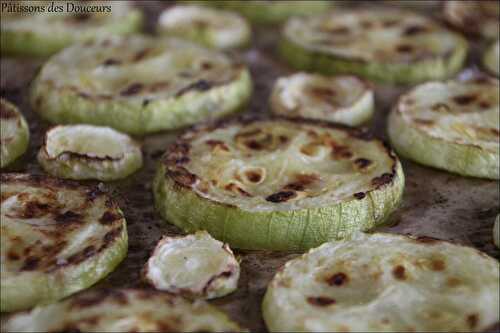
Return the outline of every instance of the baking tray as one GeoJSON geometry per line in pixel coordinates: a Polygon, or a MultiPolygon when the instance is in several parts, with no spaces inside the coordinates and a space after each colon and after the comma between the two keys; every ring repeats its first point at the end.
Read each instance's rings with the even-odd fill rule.
{"type": "MultiPolygon", "coordinates": [[[[500,252],[492,243],[492,226],[499,209],[500,193],[499,182],[462,177],[419,165],[402,159],[406,182],[406,186],[402,205],[391,217],[388,225],[377,229],[385,232],[435,237],[474,247],[498,259],[500,252]]],[[[129,244],[128,256],[113,273],[91,288],[118,287],[145,287],[140,280],[140,272],[155,244],[164,234],[171,235],[182,234],[177,227],[165,223],[154,209],[151,183],[156,165],[167,145],[177,137],[180,131],[149,135],[142,138],[145,165],[140,171],[123,181],[107,183],[103,186],[117,200],[125,215],[128,224],[129,244]]],[[[237,322],[255,332],[265,331],[260,306],[267,285],[279,267],[300,253],[263,251],[236,251],[241,260],[241,275],[237,291],[225,297],[211,301],[237,322]]],[[[29,84],[43,61],[35,59],[18,59],[2,57],[0,61],[0,95],[18,105],[29,122],[31,136],[29,149],[23,157],[13,165],[1,172],[24,172],[38,174],[44,173],[36,161],[36,154],[42,143],[43,134],[50,125],[39,118],[30,108],[28,101],[29,84]]],[[[279,27],[255,27],[252,47],[232,54],[236,58],[250,66],[254,82],[254,94],[247,112],[256,114],[267,113],[270,90],[276,77],[294,72],[275,55],[275,48],[279,35],[279,27]]],[[[376,116],[367,126],[376,136],[385,139],[386,118],[397,97],[410,87],[396,87],[376,84],[376,116]]],[[[154,1],[140,1],[135,4],[144,10],[147,18],[145,30],[152,33],[159,11],[172,3],[154,1]]],[[[485,46],[474,41],[466,71],[477,71],[480,52],[485,46]]],[[[440,12],[432,9],[427,13],[440,19],[440,12]]],[[[357,3],[352,6],[374,5],[363,3],[357,3]]],[[[490,330],[499,330],[498,325],[490,330]]],[[[419,10],[429,11],[425,7],[419,10]]]]}

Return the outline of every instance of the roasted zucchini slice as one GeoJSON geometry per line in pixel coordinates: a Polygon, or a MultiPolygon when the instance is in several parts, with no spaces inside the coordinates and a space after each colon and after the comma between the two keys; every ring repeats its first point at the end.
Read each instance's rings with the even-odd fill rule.
{"type": "Polygon", "coordinates": [[[157,289],[189,297],[209,299],[224,296],[236,290],[240,272],[239,264],[229,246],[213,238],[205,231],[199,231],[194,234],[182,237],[163,237],[158,243],[152,255],[149,259],[143,271],[144,279],[157,289]]]}
{"type": "Polygon", "coordinates": [[[44,143],[38,154],[38,161],[46,172],[59,178],[78,179],[94,179],[108,181],[124,178],[138,170],[142,165],[142,152],[139,144],[128,136],[111,128],[88,125],[55,126],[46,133],[44,143]]]}
{"type": "Polygon", "coordinates": [[[31,100],[33,107],[43,117],[54,123],[84,123],[108,126],[127,133],[142,134],[177,128],[237,111],[246,103],[251,93],[251,80],[248,70],[243,66],[235,63],[222,53],[208,50],[187,42],[175,39],[154,39],[147,37],[136,36],[125,38],[108,38],[71,46],[51,58],[42,68],[33,85],[31,100]]]}
{"type": "Polygon", "coordinates": [[[66,1],[62,2],[40,1],[17,1],[8,4],[4,2],[2,6],[11,6],[16,8],[2,10],[1,19],[1,52],[14,55],[41,56],[49,56],[74,43],[108,35],[126,35],[137,31],[141,28],[142,16],[140,11],[134,8],[126,1],[66,1]],[[17,7],[32,8],[29,13],[25,11],[20,12],[17,7]],[[47,12],[52,9],[60,8],[61,12],[47,12]]]}
{"type": "Polygon", "coordinates": [[[368,138],[366,133],[338,125],[309,120],[273,118],[268,120],[243,118],[239,120],[223,122],[218,126],[204,126],[188,132],[168,148],[160,164],[154,183],[155,200],[158,209],[165,219],[187,231],[206,230],[214,237],[237,248],[251,249],[296,250],[313,247],[331,239],[346,237],[356,230],[366,230],[382,223],[397,206],[403,192],[404,178],[399,160],[387,146],[377,140],[368,138]]]}
{"type": "Polygon", "coordinates": [[[244,18],[233,12],[209,8],[202,6],[192,6],[180,5],[168,8],[160,15],[159,22],[159,28],[160,32],[166,35],[188,39],[209,47],[225,50],[244,46],[249,43],[251,35],[251,30],[249,25],[244,18]]]}
{"type": "Polygon", "coordinates": [[[483,61],[484,65],[488,71],[489,71],[497,76],[500,76],[500,41],[497,40],[496,42],[489,47],[484,56],[483,61]]]}
{"type": "Polygon", "coordinates": [[[482,331],[499,321],[499,276],[498,261],[475,249],[429,238],[411,238],[399,235],[381,234],[368,235],[359,233],[349,241],[329,242],[288,263],[276,275],[268,287],[263,303],[263,315],[269,331],[276,332],[378,332],[444,332],[482,331]]]}
{"type": "Polygon", "coordinates": [[[370,119],[373,113],[374,103],[374,97],[373,90],[363,81],[353,76],[326,77],[321,75],[301,72],[285,77],[279,78],[275,84],[271,96],[271,108],[273,113],[288,117],[298,117],[325,120],[353,126],[359,125],[370,119]]]}
{"type": "Polygon", "coordinates": [[[249,19],[254,23],[265,24],[272,24],[279,23],[292,16],[302,16],[319,14],[330,8],[332,2],[323,0],[296,0],[292,1],[282,0],[268,0],[264,1],[260,0],[228,0],[224,1],[215,0],[211,1],[202,1],[204,3],[236,11],[240,13],[249,19]]]}
{"type": "Polygon", "coordinates": [[[499,81],[495,79],[482,78],[466,81],[431,82],[418,86],[400,98],[395,108],[389,116],[388,131],[391,142],[398,153],[419,163],[467,176],[499,179],[499,81]]]}
{"type": "Polygon", "coordinates": [[[497,215],[497,218],[496,218],[493,230],[493,240],[495,245],[499,248],[500,248],[500,215],[497,215]]]}
{"type": "Polygon", "coordinates": [[[463,0],[455,0],[451,1],[446,1],[444,7],[444,18],[453,26],[467,34],[472,35],[480,36],[487,39],[492,39],[499,38],[500,34],[499,28],[500,20],[500,3],[496,0],[477,1],[463,0]]]}
{"type": "Polygon", "coordinates": [[[25,152],[29,143],[29,129],[25,119],[16,107],[5,99],[0,98],[0,167],[3,168],[15,160],[25,152]]]}
{"type": "Polygon", "coordinates": [[[240,327],[214,306],[200,300],[192,301],[164,292],[150,290],[128,289],[103,289],[105,290],[88,291],[69,298],[61,302],[35,308],[32,312],[18,314],[11,317],[2,325],[2,331],[9,332],[232,332],[241,331],[240,327]]]}
{"type": "Polygon", "coordinates": [[[3,312],[21,310],[60,299],[90,286],[111,272],[127,254],[127,239],[126,222],[119,208],[107,195],[96,187],[88,187],[43,176],[16,174],[1,174],[1,275],[0,310],[3,312]]]}
{"type": "Polygon", "coordinates": [[[318,71],[324,74],[354,74],[378,81],[394,83],[411,83],[450,76],[461,68],[465,59],[468,47],[465,39],[441,26],[430,19],[413,13],[391,8],[373,9],[339,10],[321,16],[303,17],[292,17],[285,25],[279,52],[293,67],[304,70],[318,71]]]}

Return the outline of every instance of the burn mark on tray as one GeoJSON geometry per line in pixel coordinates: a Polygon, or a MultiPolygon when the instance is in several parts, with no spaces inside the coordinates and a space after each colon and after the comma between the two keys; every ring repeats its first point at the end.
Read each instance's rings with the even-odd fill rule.
{"type": "Polygon", "coordinates": [[[337,303],[336,302],[336,300],[332,298],[323,296],[318,296],[320,297],[307,297],[307,302],[312,305],[317,306],[322,306],[320,307],[327,306],[337,303]]]}
{"type": "Polygon", "coordinates": [[[297,195],[296,191],[282,191],[272,194],[265,198],[265,200],[270,202],[277,203],[285,202],[296,197],[297,195]]]}

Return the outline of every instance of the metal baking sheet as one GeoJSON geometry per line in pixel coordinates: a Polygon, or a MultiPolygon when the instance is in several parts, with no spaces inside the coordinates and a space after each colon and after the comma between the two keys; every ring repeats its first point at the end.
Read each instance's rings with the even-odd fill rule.
{"type": "MultiPolygon", "coordinates": [[[[492,229],[494,220],[499,211],[500,182],[461,177],[403,160],[406,183],[403,204],[392,216],[390,224],[378,230],[386,232],[430,236],[448,240],[474,247],[498,259],[500,252],[492,243],[492,229]]],[[[103,186],[116,198],[125,214],[128,223],[129,247],[128,256],[112,274],[91,288],[116,287],[142,287],[139,274],[156,242],[165,234],[173,235],[181,234],[180,229],[165,223],[154,209],[151,183],[157,162],[168,143],[176,137],[179,132],[169,132],[139,138],[143,144],[145,166],[136,174],[123,181],[108,183],[103,186]]],[[[238,290],[230,295],[210,302],[224,310],[237,322],[255,332],[266,331],[261,314],[260,305],[268,283],[279,267],[299,253],[260,251],[240,251],[235,253],[241,258],[241,275],[238,290]]],[[[29,150],[17,163],[1,172],[12,172],[43,173],[36,161],[36,154],[42,142],[43,133],[50,125],[40,119],[30,108],[28,101],[29,84],[44,60],[7,58],[2,56],[0,63],[0,95],[17,104],[25,115],[30,125],[31,137],[29,150]]],[[[247,113],[266,113],[270,89],[278,76],[294,72],[283,63],[275,53],[275,46],[279,36],[279,28],[258,27],[254,32],[254,39],[252,47],[232,55],[249,65],[254,79],[254,95],[247,113]]],[[[409,88],[376,85],[376,113],[374,118],[367,126],[376,136],[384,138],[387,115],[398,96],[409,88]]],[[[141,1],[136,4],[143,8],[147,18],[146,30],[152,33],[160,8],[170,4],[156,1],[141,1]]],[[[467,67],[476,70],[480,50],[485,46],[475,43],[467,67]]],[[[434,10],[432,15],[440,16],[434,10]]]]}

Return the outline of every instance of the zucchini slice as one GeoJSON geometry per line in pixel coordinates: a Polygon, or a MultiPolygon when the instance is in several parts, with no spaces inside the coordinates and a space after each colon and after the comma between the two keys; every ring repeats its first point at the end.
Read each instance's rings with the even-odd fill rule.
{"type": "Polygon", "coordinates": [[[25,152],[29,143],[29,129],[26,120],[17,108],[13,104],[2,98],[0,98],[0,167],[2,168],[13,162],[15,160],[25,152]]]}
{"type": "Polygon", "coordinates": [[[388,131],[391,142],[398,153],[419,163],[466,176],[480,177],[499,180],[499,81],[495,79],[481,78],[467,81],[431,82],[418,86],[400,98],[395,108],[389,116],[388,131]]]}
{"type": "Polygon", "coordinates": [[[249,43],[251,35],[251,30],[249,25],[244,18],[237,14],[229,11],[219,10],[201,6],[183,6],[179,5],[167,8],[160,16],[159,21],[159,31],[166,35],[188,39],[206,46],[224,50],[241,47],[249,43]]]}
{"type": "Polygon", "coordinates": [[[264,1],[260,0],[231,0],[221,1],[215,0],[210,2],[203,1],[203,3],[207,3],[216,6],[236,11],[246,17],[254,23],[263,24],[275,24],[283,21],[292,16],[302,16],[319,14],[330,8],[332,2],[323,0],[295,0],[291,1],[285,0],[268,0],[264,1]]]}
{"type": "Polygon", "coordinates": [[[229,246],[213,238],[205,231],[199,231],[194,234],[182,237],[163,237],[158,243],[152,255],[149,259],[144,269],[143,274],[146,281],[157,289],[190,297],[209,299],[224,296],[236,290],[240,272],[239,264],[229,246]]]}
{"type": "Polygon", "coordinates": [[[138,170],[142,165],[142,152],[139,144],[128,136],[110,128],[88,125],[55,126],[46,133],[44,143],[38,154],[38,161],[46,172],[56,177],[80,180],[85,179],[94,179],[108,181],[124,178],[138,170]]]}
{"type": "Polygon", "coordinates": [[[293,67],[303,70],[311,70],[327,74],[354,74],[381,82],[398,83],[410,83],[447,77],[456,72],[462,67],[467,53],[468,45],[464,38],[446,29],[430,19],[413,13],[391,8],[373,9],[339,10],[321,16],[305,17],[292,17],[285,25],[279,52],[293,67]]]}
{"type": "Polygon", "coordinates": [[[500,248],[500,215],[497,215],[497,217],[494,224],[493,233],[493,240],[495,245],[499,248],[500,248]]]}
{"type": "Polygon", "coordinates": [[[498,39],[496,42],[489,47],[484,56],[483,61],[484,65],[488,71],[489,71],[497,76],[500,76],[500,42],[498,39]]]}
{"type": "Polygon", "coordinates": [[[367,83],[353,76],[326,77],[321,75],[301,72],[277,80],[271,93],[271,108],[273,113],[288,117],[298,117],[325,120],[352,126],[360,125],[370,119],[373,113],[374,105],[374,93],[367,83]]]}
{"type": "Polygon", "coordinates": [[[1,312],[21,310],[60,299],[90,286],[113,271],[127,254],[127,238],[126,223],[122,213],[115,203],[103,192],[96,187],[88,187],[43,176],[18,174],[1,174],[1,280],[0,307],[1,312]]]}
{"type": "Polygon", "coordinates": [[[126,1],[66,1],[62,2],[40,1],[18,1],[5,5],[16,8],[2,10],[1,21],[1,52],[14,55],[38,56],[42,57],[51,55],[76,42],[80,42],[107,35],[124,35],[136,32],[141,28],[142,18],[141,12],[133,7],[126,1]],[[18,11],[17,7],[31,8],[30,13],[18,11]],[[61,12],[55,12],[55,8],[60,8],[61,12]]]}
{"type": "Polygon", "coordinates": [[[60,302],[36,308],[30,312],[15,315],[8,319],[2,326],[2,331],[15,332],[234,332],[243,330],[236,323],[232,321],[222,312],[215,307],[202,300],[192,301],[164,292],[150,290],[128,289],[105,289],[82,293],[60,302]]]}
{"type": "Polygon", "coordinates": [[[472,1],[468,0],[464,1],[455,1],[446,1],[444,7],[444,16],[448,23],[460,30],[469,35],[478,35],[487,39],[495,39],[500,37],[499,25],[500,23],[500,6],[499,2],[495,0],[483,1],[472,1]]]}
{"type": "Polygon", "coordinates": [[[366,134],[358,130],[318,121],[298,119],[277,119],[245,119],[223,122],[218,126],[205,126],[189,131],[169,147],[159,166],[154,184],[156,206],[165,219],[187,231],[206,230],[214,237],[237,248],[251,249],[298,250],[310,248],[332,239],[346,237],[356,230],[367,230],[381,224],[398,205],[403,191],[404,177],[399,160],[388,147],[378,140],[368,138],[366,134]]]}
{"type": "Polygon", "coordinates": [[[51,58],[42,68],[33,85],[31,100],[33,107],[41,116],[54,123],[83,123],[108,126],[127,133],[142,134],[186,126],[197,122],[222,116],[239,110],[250,97],[252,88],[249,71],[243,66],[235,63],[222,53],[205,49],[193,44],[178,39],[153,39],[142,35],[125,38],[117,37],[97,40],[71,46],[51,58]]]}
{"type": "Polygon", "coordinates": [[[269,331],[278,332],[417,332],[444,331],[449,332],[482,331],[499,321],[499,276],[498,261],[474,249],[430,238],[410,238],[405,236],[379,233],[371,235],[359,233],[349,241],[329,242],[296,259],[287,262],[283,269],[277,273],[269,285],[263,301],[263,315],[269,331]]]}

